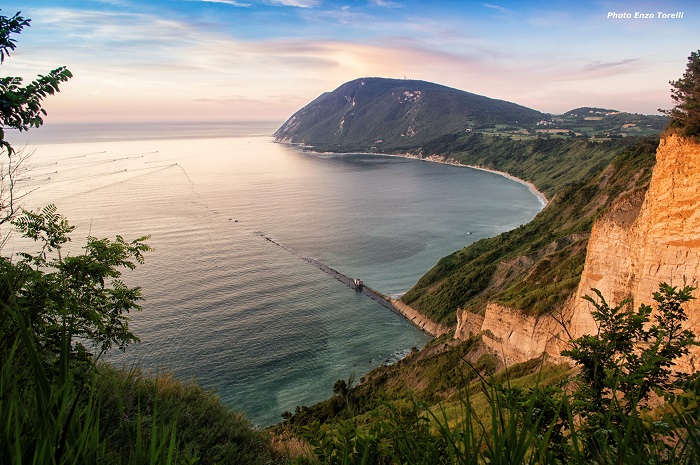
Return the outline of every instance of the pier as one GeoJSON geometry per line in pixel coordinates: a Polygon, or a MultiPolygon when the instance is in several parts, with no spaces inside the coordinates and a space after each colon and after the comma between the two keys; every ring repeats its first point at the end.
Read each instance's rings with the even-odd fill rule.
{"type": "Polygon", "coordinates": [[[405,318],[412,324],[427,333],[434,336],[439,336],[449,331],[448,327],[433,322],[426,317],[402,302],[390,298],[364,284],[362,280],[358,278],[352,278],[332,268],[318,260],[301,255],[292,249],[279,243],[262,232],[256,232],[255,234],[306,262],[312,265],[346,285],[350,288],[367,296],[389,310],[405,318]]]}

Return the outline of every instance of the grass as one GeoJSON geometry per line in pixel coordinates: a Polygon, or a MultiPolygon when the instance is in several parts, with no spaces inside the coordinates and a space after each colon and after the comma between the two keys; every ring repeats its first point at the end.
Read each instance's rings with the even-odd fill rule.
{"type": "MultiPolygon", "coordinates": [[[[205,391],[193,382],[183,383],[170,376],[150,376],[137,369],[116,369],[108,365],[83,367],[72,363],[66,337],[62,336],[61,350],[55,362],[39,352],[35,336],[24,322],[22,314],[12,304],[5,302],[1,310],[17,324],[18,336],[15,343],[3,347],[0,374],[0,463],[5,464],[180,464],[244,463],[253,465],[279,463],[283,458],[273,450],[269,437],[253,427],[246,418],[223,405],[213,393],[205,391]]],[[[64,322],[64,334],[71,330],[64,322]]]]}
{"type": "MultiPolygon", "coordinates": [[[[593,427],[577,416],[574,398],[546,382],[542,372],[523,377],[512,379],[508,376],[480,380],[459,392],[455,401],[431,406],[414,400],[407,409],[388,403],[361,418],[335,420],[325,425],[315,421],[303,429],[302,434],[311,452],[290,459],[295,464],[501,464],[507,465],[532,464],[700,464],[698,436],[697,384],[682,395],[683,402],[674,401],[665,411],[648,412],[633,410],[631,414],[620,416],[617,411],[604,412],[593,427]]],[[[571,371],[553,368],[554,380],[571,371]]]]}
{"type": "Polygon", "coordinates": [[[442,259],[416,283],[401,299],[435,321],[450,325],[456,324],[456,312],[460,308],[476,313],[483,312],[488,301],[497,302],[533,315],[557,311],[577,288],[584,262],[588,237],[594,221],[617,196],[643,193],[648,185],[654,161],[657,140],[642,140],[619,154],[607,168],[561,190],[544,210],[529,223],[495,237],[481,240],[442,259]]]}

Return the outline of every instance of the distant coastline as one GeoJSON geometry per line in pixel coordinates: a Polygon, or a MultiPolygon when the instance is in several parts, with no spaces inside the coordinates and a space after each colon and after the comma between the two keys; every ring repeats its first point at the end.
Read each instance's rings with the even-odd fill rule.
{"type": "Polygon", "coordinates": [[[365,155],[375,155],[404,158],[407,158],[424,161],[474,169],[496,174],[521,184],[527,186],[531,193],[537,197],[544,209],[550,201],[545,194],[537,188],[537,186],[533,183],[517,177],[509,173],[476,165],[469,165],[458,162],[457,160],[436,155],[432,155],[428,157],[422,157],[408,153],[400,154],[396,154],[372,152],[327,152],[315,151],[312,146],[307,146],[302,144],[283,141],[274,141],[277,143],[281,143],[289,145],[293,145],[301,147],[303,151],[319,154],[333,154],[338,155],[355,153],[365,155]]]}
{"type": "Polygon", "coordinates": [[[549,202],[549,200],[545,194],[538,189],[536,185],[531,182],[525,180],[517,177],[509,173],[489,168],[473,165],[462,164],[456,160],[433,155],[425,158],[410,154],[391,154],[369,153],[370,154],[388,156],[394,156],[404,158],[408,158],[430,162],[445,164],[454,166],[470,168],[487,172],[499,175],[511,180],[527,186],[530,191],[536,196],[544,208],[549,202]]]}

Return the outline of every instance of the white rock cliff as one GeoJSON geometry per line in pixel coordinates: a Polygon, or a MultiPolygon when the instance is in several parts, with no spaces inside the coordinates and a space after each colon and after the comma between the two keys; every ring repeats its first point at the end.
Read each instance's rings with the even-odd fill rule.
{"type": "MultiPolygon", "coordinates": [[[[616,200],[612,206],[596,220],[590,236],[582,278],[577,291],[570,300],[562,316],[568,321],[568,330],[574,337],[595,332],[596,328],[591,313],[592,305],[581,298],[586,294],[593,295],[591,288],[599,289],[611,305],[631,297],[635,308],[643,303],[653,304],[652,296],[661,281],[679,287],[686,285],[700,286],[700,144],[671,135],[661,141],[656,157],[656,163],[646,195],[632,193],[616,200]]],[[[526,360],[546,352],[557,358],[568,336],[564,336],[561,324],[550,316],[537,318],[524,316],[520,311],[489,303],[484,317],[465,315],[460,310],[455,338],[465,338],[471,333],[486,331],[485,341],[512,363],[526,360]]],[[[689,318],[688,327],[700,335],[700,300],[693,300],[685,306],[689,318]]],[[[700,363],[700,352],[683,361],[682,367],[690,371],[700,363]]]]}

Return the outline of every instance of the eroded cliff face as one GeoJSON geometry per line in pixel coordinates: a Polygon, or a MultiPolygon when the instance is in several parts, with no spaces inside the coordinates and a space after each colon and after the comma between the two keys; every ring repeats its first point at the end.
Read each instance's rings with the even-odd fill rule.
{"type": "Polygon", "coordinates": [[[558,322],[551,318],[538,318],[524,315],[521,311],[491,302],[487,306],[484,317],[467,311],[458,311],[458,326],[454,336],[459,339],[465,339],[471,335],[484,331],[482,340],[493,352],[497,354],[509,365],[531,359],[540,356],[551,344],[552,338],[557,336],[562,327],[558,322]]]}
{"type": "MultiPolygon", "coordinates": [[[[635,309],[642,303],[653,304],[652,296],[661,281],[681,288],[685,284],[697,287],[700,282],[700,145],[673,135],[661,140],[649,188],[644,198],[634,195],[618,200],[609,211],[596,221],[589,241],[584,270],[579,288],[571,303],[571,331],[574,336],[595,332],[595,325],[590,313],[592,305],[581,298],[594,288],[600,290],[610,305],[616,304],[626,298],[632,298],[635,309]]],[[[689,317],[688,326],[700,335],[700,300],[693,300],[684,306],[689,317]]],[[[685,362],[693,365],[695,356],[685,362]]]]}
{"type": "MultiPolygon", "coordinates": [[[[510,363],[523,361],[546,352],[557,358],[570,336],[564,332],[561,322],[565,320],[570,335],[575,337],[596,332],[595,323],[591,315],[592,305],[581,298],[586,294],[593,295],[591,288],[600,290],[609,304],[614,305],[627,298],[631,298],[635,308],[644,303],[653,304],[652,296],[661,281],[680,287],[686,284],[700,288],[700,144],[670,135],[661,142],[656,155],[657,160],[647,192],[630,192],[615,201],[611,207],[596,220],[588,244],[584,269],[578,289],[567,305],[562,315],[548,316],[537,318],[523,316],[521,311],[489,303],[483,317],[472,316],[459,312],[455,338],[466,338],[469,334],[484,331],[486,341],[510,363]]],[[[688,326],[700,335],[700,299],[689,302],[685,308],[689,317],[688,326]]],[[[700,367],[700,353],[695,353],[683,362],[682,368],[692,370],[694,366],[700,367]]]]}

